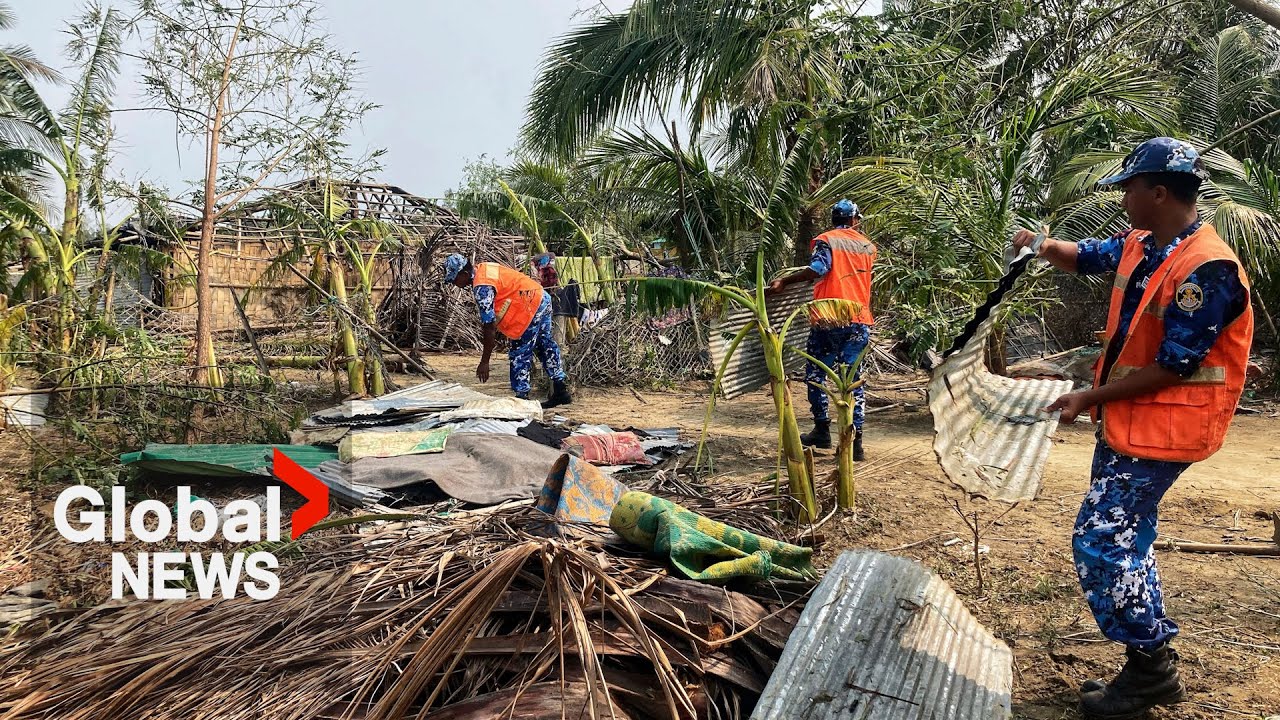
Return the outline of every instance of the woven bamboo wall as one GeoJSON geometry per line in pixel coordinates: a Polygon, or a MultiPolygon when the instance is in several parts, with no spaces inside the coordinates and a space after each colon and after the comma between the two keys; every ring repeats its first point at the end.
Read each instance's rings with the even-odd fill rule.
{"type": "MultiPolygon", "coordinates": [[[[343,219],[381,220],[405,233],[400,247],[384,246],[375,263],[372,303],[384,328],[415,348],[438,342],[440,347],[468,345],[470,324],[452,322],[457,298],[442,297],[437,265],[448,252],[514,264],[517,251],[526,245],[523,238],[495,234],[482,224],[462,219],[439,204],[390,185],[352,182],[323,182],[313,178],[278,189],[275,199],[313,195],[322,187],[330,188],[336,203],[344,208],[343,219]]],[[[279,255],[298,243],[297,228],[283,228],[273,218],[270,203],[263,202],[218,220],[210,269],[214,331],[239,329],[241,325],[231,293],[243,298],[246,289],[255,287],[244,310],[255,328],[304,326],[313,320],[316,298],[309,297],[306,283],[286,269],[267,281],[263,277],[279,255]]],[[[181,243],[161,242],[175,264],[161,276],[168,326],[177,331],[194,328],[196,315],[194,271],[199,234],[195,219],[182,223],[188,229],[181,243]]],[[[311,261],[305,257],[294,264],[303,272],[310,273],[311,261]]],[[[353,300],[355,279],[348,269],[348,300],[353,300]]],[[[366,256],[374,247],[374,241],[361,242],[366,256]]],[[[143,234],[154,239],[159,235],[143,230],[143,234]]]]}
{"type": "MultiPolygon", "coordinates": [[[[211,286],[214,331],[238,329],[242,326],[230,292],[242,298],[249,288],[257,286],[250,295],[244,309],[254,327],[266,327],[300,322],[300,314],[316,303],[308,300],[308,287],[300,278],[288,271],[269,282],[259,282],[280,252],[280,245],[265,239],[231,240],[216,238],[211,265],[211,286]]],[[[165,306],[194,325],[196,314],[196,291],[194,285],[193,263],[187,257],[195,258],[198,240],[189,238],[185,246],[172,246],[169,251],[176,263],[165,276],[165,306]]],[[[376,259],[372,305],[377,308],[392,286],[390,255],[376,259]]],[[[310,273],[311,259],[304,259],[295,264],[303,273],[310,273]]],[[[355,279],[349,275],[347,284],[349,296],[355,292],[355,279]]],[[[364,243],[363,251],[367,253],[373,249],[373,243],[364,243]]]]}

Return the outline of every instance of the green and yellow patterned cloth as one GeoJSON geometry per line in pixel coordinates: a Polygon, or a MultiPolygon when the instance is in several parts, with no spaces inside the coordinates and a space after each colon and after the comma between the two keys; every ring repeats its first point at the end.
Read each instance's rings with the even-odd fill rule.
{"type": "Polygon", "coordinates": [[[710,520],[674,503],[645,493],[632,491],[624,494],[612,511],[609,523],[611,529],[628,541],[670,559],[673,565],[689,578],[702,581],[722,581],[737,577],[752,577],[764,580],[775,578],[790,580],[815,579],[817,574],[812,565],[812,550],[763,537],[710,520]]]}
{"type": "Polygon", "coordinates": [[[338,446],[339,459],[344,462],[365,458],[384,458],[443,452],[453,428],[445,427],[422,431],[387,432],[373,431],[353,432],[342,438],[338,446]]]}

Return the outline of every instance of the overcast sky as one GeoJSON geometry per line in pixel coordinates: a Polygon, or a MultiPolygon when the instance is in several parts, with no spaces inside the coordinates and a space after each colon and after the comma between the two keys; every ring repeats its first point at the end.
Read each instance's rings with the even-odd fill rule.
{"type": "MultiPolygon", "coordinates": [[[[486,155],[502,160],[515,142],[541,53],[551,39],[569,29],[580,9],[599,8],[597,0],[324,0],[331,32],[338,47],[357,53],[364,67],[363,88],[367,99],[382,106],[369,114],[352,139],[355,149],[387,148],[381,179],[423,196],[438,197],[458,183],[465,161],[486,155]]],[[[200,174],[198,150],[194,155],[177,145],[172,119],[160,114],[124,113],[117,115],[118,171],[130,182],[145,178],[181,191],[200,174]]],[[[7,0],[17,16],[17,26],[0,37],[3,44],[28,44],[46,64],[64,68],[65,23],[81,9],[80,0],[7,0]]],[[[127,65],[119,81],[120,105],[140,97],[127,65]]],[[[64,106],[66,89],[49,88],[46,98],[55,109],[64,106]]],[[[625,8],[625,0],[611,0],[609,7],[625,8]]],[[[123,9],[133,7],[127,0],[113,3],[123,9]]]]}

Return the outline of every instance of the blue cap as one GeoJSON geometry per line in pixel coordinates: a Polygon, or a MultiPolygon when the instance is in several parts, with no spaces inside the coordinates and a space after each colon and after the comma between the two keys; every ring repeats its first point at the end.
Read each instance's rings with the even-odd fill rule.
{"type": "Polygon", "coordinates": [[[466,266],[468,261],[464,256],[455,253],[450,255],[445,261],[443,273],[445,283],[452,283],[455,279],[460,271],[466,266]]]}
{"type": "Polygon", "coordinates": [[[856,204],[847,199],[841,199],[832,207],[832,215],[840,217],[860,217],[862,216],[858,207],[856,204]]]}
{"type": "Polygon", "coordinates": [[[534,263],[536,267],[545,267],[552,264],[554,261],[556,256],[552,252],[547,252],[538,255],[533,258],[534,263]]]}
{"type": "Polygon", "coordinates": [[[1157,137],[1142,143],[1125,158],[1121,173],[1099,181],[1099,185],[1113,185],[1122,183],[1140,174],[1170,172],[1191,174],[1203,180],[1207,180],[1209,176],[1204,167],[1203,161],[1192,145],[1187,142],[1168,137],[1157,137]]]}

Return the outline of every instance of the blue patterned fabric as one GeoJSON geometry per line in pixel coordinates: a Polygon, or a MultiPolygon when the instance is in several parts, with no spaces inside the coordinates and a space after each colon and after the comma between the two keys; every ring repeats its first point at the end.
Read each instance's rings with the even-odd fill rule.
{"type": "Polygon", "coordinates": [[[518,398],[527,398],[531,388],[531,374],[535,353],[540,360],[547,375],[554,381],[564,382],[567,378],[563,368],[560,348],[553,339],[551,318],[552,314],[550,297],[544,290],[542,300],[529,326],[520,338],[511,342],[509,351],[511,388],[518,398]]]}
{"type": "Polygon", "coordinates": [[[1209,178],[1202,159],[1190,143],[1167,137],[1157,137],[1142,143],[1125,158],[1121,172],[1117,175],[1099,181],[1099,185],[1113,185],[1122,183],[1137,175],[1149,173],[1174,172],[1193,174],[1203,180],[1209,178]]]}
{"type": "Polygon", "coordinates": [[[1093,460],[1091,485],[1078,514],[1073,535],[1073,554],[1079,581],[1099,628],[1108,639],[1145,650],[1155,649],[1178,634],[1178,625],[1166,617],[1153,544],[1157,534],[1158,505],[1164,494],[1190,464],[1133,458],[1116,452],[1099,436],[1093,460]]]}
{"type": "Polygon", "coordinates": [[[473,293],[476,300],[480,321],[483,324],[496,323],[496,318],[495,304],[496,298],[496,287],[489,285],[473,285],[473,293]]]}
{"type": "MultiPolygon", "coordinates": [[[[853,363],[869,342],[869,326],[855,323],[844,327],[824,328],[814,327],[810,329],[805,352],[838,372],[841,366],[853,363]]],[[[811,360],[806,366],[805,378],[808,386],[808,398],[815,421],[829,421],[829,399],[827,393],[813,385],[825,385],[826,374],[811,360]]],[[[865,412],[865,391],[862,385],[853,392],[855,401],[853,421],[855,429],[862,429],[865,412]]],[[[861,375],[860,367],[856,377],[861,375]]]]}
{"type": "Polygon", "coordinates": [[[811,260],[808,267],[814,271],[819,277],[825,276],[830,271],[833,261],[832,254],[832,250],[828,242],[819,240],[815,245],[811,254],[811,260]]]}
{"type": "Polygon", "coordinates": [[[464,256],[455,253],[450,255],[446,260],[442,273],[444,278],[444,282],[449,283],[453,282],[460,271],[467,264],[467,260],[464,256]]]}
{"type": "Polygon", "coordinates": [[[625,486],[587,462],[570,454],[566,453],[553,465],[534,507],[556,518],[556,529],[562,529],[562,523],[587,523],[608,528],[611,513],[626,490],[625,486]]]}
{"type": "MultiPolygon", "coordinates": [[[[1187,310],[1172,302],[1167,309],[1164,319],[1165,334],[1156,356],[1159,365],[1186,378],[1194,374],[1224,328],[1244,311],[1248,296],[1232,262],[1223,260],[1204,263],[1183,282],[1201,288],[1202,297],[1199,307],[1187,310]]],[[[1184,240],[1200,228],[1201,222],[1197,220],[1161,249],[1150,234],[1142,238],[1144,257],[1135,269],[1124,292],[1116,338],[1125,338],[1152,274],[1184,240]]],[[[1132,231],[1127,229],[1104,240],[1089,239],[1078,243],[1077,271],[1084,275],[1112,272],[1118,268],[1123,254],[1125,236],[1132,231]]],[[[1105,376],[1123,346],[1123,342],[1111,342],[1103,372],[1105,376]]]]}

